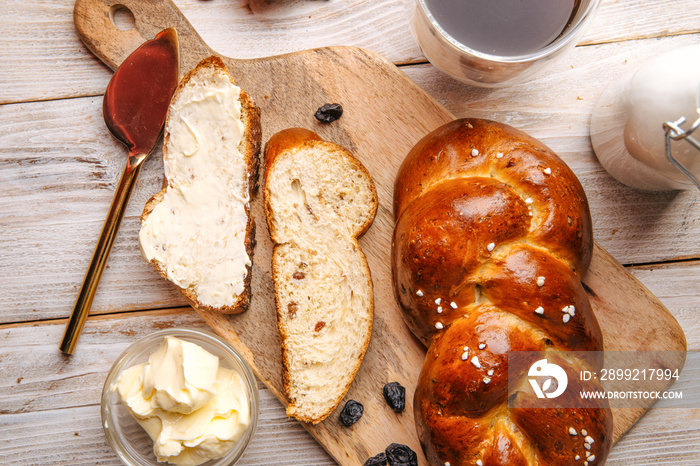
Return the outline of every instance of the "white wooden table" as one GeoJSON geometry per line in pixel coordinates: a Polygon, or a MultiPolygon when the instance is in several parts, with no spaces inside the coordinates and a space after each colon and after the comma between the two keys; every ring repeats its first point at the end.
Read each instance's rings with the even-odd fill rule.
{"type": "MultiPolygon", "coordinates": [[[[112,72],[90,53],[76,35],[72,20],[73,0],[1,0],[0,7],[0,317],[0,464],[118,465],[102,433],[99,411],[100,392],[107,372],[117,355],[136,339],[158,329],[179,326],[207,328],[173,287],[141,260],[136,239],[140,212],[149,195],[157,191],[163,171],[158,152],[145,163],[75,356],[65,357],[57,349],[123,166],[125,149],[111,137],[101,118],[102,95],[112,72]]],[[[488,90],[469,87],[447,77],[426,62],[409,31],[409,0],[210,0],[174,0],[211,48],[231,58],[258,57],[329,45],[357,45],[386,56],[455,115],[490,118],[516,126],[547,143],[573,168],[585,187],[591,204],[596,240],[661,299],[686,331],[689,349],[700,351],[700,192],[650,193],[632,190],[611,179],[595,159],[588,136],[591,109],[603,89],[655,55],[675,47],[700,42],[700,0],[606,0],[583,42],[538,80],[508,89],[488,90]]],[[[651,410],[613,449],[608,465],[700,465],[700,410],[660,410],[651,410]]],[[[297,422],[286,418],[281,404],[261,385],[261,418],[257,434],[241,465],[331,465],[336,464],[297,422]]]]}

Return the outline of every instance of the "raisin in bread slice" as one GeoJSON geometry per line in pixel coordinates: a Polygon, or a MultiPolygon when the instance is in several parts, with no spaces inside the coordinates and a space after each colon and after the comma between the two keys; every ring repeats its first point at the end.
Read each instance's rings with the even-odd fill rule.
{"type": "Polygon", "coordinates": [[[165,124],[163,156],[167,183],[163,190],[148,201],[142,214],[139,241],[144,258],[153,265],[160,274],[177,285],[194,308],[231,314],[244,311],[248,307],[254,240],[254,222],[250,215],[249,202],[256,189],[258,161],[261,142],[260,112],[248,95],[236,85],[222,61],[216,57],[209,57],[201,62],[182,79],[172,99],[165,124]]]}
{"type": "Polygon", "coordinates": [[[322,140],[312,131],[296,128],[274,134],[265,148],[266,164],[264,194],[266,214],[271,237],[274,243],[272,266],[278,324],[282,346],[284,385],[289,402],[287,414],[305,422],[319,423],[332,412],[348,390],[360,366],[371,336],[373,316],[373,290],[369,267],[356,239],[370,227],[378,206],[376,189],[365,167],[341,146],[322,140]]]}

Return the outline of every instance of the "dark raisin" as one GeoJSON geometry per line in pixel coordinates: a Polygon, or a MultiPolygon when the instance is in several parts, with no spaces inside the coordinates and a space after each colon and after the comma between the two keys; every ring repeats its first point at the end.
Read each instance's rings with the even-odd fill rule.
{"type": "Polygon", "coordinates": [[[381,453],[367,459],[363,466],[386,466],[387,464],[387,458],[385,452],[381,452],[381,453]]]}
{"type": "Polygon", "coordinates": [[[298,310],[298,303],[294,302],[290,302],[288,305],[288,310],[289,318],[291,319],[295,317],[298,310]]]}
{"type": "Polygon", "coordinates": [[[349,400],[345,405],[343,409],[340,414],[340,420],[347,428],[355,423],[361,418],[363,414],[364,408],[362,404],[358,402],[353,400],[349,400]]]}
{"type": "Polygon", "coordinates": [[[334,121],[338,119],[342,116],[343,112],[343,107],[339,104],[336,103],[332,104],[326,104],[320,107],[316,112],[314,116],[317,120],[325,123],[329,123],[334,121]]]}
{"type": "Polygon", "coordinates": [[[314,330],[317,332],[318,332],[324,328],[326,324],[325,322],[321,321],[320,321],[316,323],[314,330]]]}
{"type": "Polygon", "coordinates": [[[405,407],[405,388],[397,382],[393,382],[386,384],[383,388],[383,395],[387,403],[395,412],[399,413],[403,411],[405,407]]]}
{"type": "Polygon", "coordinates": [[[305,276],[304,272],[298,271],[294,273],[292,277],[293,278],[297,280],[301,280],[305,278],[305,276]]]}
{"type": "Polygon", "coordinates": [[[417,455],[412,449],[405,445],[395,443],[391,443],[385,450],[389,466],[417,466],[417,455]]]}
{"type": "Polygon", "coordinates": [[[308,212],[314,219],[318,220],[318,218],[315,214],[312,208],[306,203],[305,202],[305,206],[308,212]]]}

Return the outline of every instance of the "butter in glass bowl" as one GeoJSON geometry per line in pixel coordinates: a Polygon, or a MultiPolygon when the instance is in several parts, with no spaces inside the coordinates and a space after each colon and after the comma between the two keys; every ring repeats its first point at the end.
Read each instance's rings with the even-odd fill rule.
{"type": "Polygon", "coordinates": [[[110,444],[123,462],[128,465],[153,465],[165,463],[186,466],[221,466],[235,464],[243,454],[256,428],[259,402],[256,382],[249,367],[234,348],[216,335],[189,329],[172,329],[155,333],[133,344],[117,359],[105,382],[102,398],[102,417],[105,434],[110,444]]]}

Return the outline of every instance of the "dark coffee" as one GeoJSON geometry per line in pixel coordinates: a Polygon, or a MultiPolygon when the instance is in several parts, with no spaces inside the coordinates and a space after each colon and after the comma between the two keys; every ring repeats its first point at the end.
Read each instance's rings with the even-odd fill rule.
{"type": "Polygon", "coordinates": [[[532,53],[548,45],[562,33],[573,17],[581,0],[425,0],[428,9],[445,31],[457,41],[477,51],[489,54],[503,56],[512,56],[532,53]]]}

